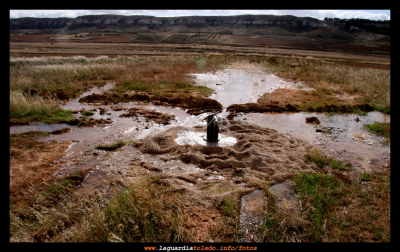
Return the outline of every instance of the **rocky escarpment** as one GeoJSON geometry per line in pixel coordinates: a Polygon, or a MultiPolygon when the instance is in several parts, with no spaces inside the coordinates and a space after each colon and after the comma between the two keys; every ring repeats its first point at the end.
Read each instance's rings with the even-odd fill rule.
{"type": "Polygon", "coordinates": [[[33,18],[28,17],[24,18],[10,19],[10,30],[15,30],[34,29],[38,30],[47,29],[61,29],[70,26],[74,18],[62,18],[64,17],[58,18],[33,18]]]}
{"type": "Polygon", "coordinates": [[[10,32],[25,30],[30,30],[41,33],[68,33],[91,32],[120,32],[124,33],[169,32],[181,33],[202,32],[208,32],[225,34],[248,35],[271,35],[275,34],[288,35],[298,35],[314,37],[333,37],[337,39],[342,39],[351,40],[354,33],[364,32],[367,30],[351,25],[339,25],[335,22],[326,20],[320,20],[309,17],[297,17],[289,15],[280,16],[270,15],[247,15],[225,16],[195,16],[173,17],[135,16],[109,15],[87,15],[74,18],[24,18],[10,19],[10,32]]]}
{"type": "Polygon", "coordinates": [[[227,16],[197,16],[175,17],[134,16],[108,15],[87,15],[74,18],[24,18],[10,19],[10,30],[27,29],[57,29],[66,28],[69,30],[94,27],[98,29],[111,28],[115,29],[122,28],[126,29],[145,26],[150,29],[165,28],[169,26],[204,27],[233,26],[280,26],[295,29],[309,27],[326,27],[327,25],[322,21],[317,19],[306,17],[263,15],[249,15],[227,16]]]}

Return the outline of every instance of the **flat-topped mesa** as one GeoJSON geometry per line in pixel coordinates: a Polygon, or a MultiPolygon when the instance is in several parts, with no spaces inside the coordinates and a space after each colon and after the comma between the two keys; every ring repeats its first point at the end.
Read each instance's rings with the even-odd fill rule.
{"type": "Polygon", "coordinates": [[[110,15],[89,15],[79,16],[75,18],[35,18],[27,17],[10,19],[10,31],[25,30],[32,30],[32,32],[38,32],[48,30],[47,32],[62,32],[66,33],[77,32],[133,32],[171,32],[176,33],[201,32],[229,34],[262,35],[280,34],[289,32],[306,35],[312,33],[319,29],[329,29],[330,33],[333,32],[332,28],[345,32],[353,33],[357,31],[361,33],[362,28],[381,25],[390,27],[390,23],[375,23],[372,21],[361,27],[355,27],[354,24],[350,25],[346,25],[345,21],[341,22],[339,27],[334,21],[326,20],[321,20],[310,17],[298,17],[290,15],[245,15],[223,16],[195,16],[161,17],[138,15],[125,16],[123,15],[110,15]]]}

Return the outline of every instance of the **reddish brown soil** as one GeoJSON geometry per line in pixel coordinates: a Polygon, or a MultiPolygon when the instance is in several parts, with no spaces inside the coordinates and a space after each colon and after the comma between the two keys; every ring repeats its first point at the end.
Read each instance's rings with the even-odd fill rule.
{"type": "Polygon", "coordinates": [[[376,69],[389,70],[391,69],[390,65],[376,64],[362,63],[358,63],[346,62],[345,64],[348,66],[356,67],[361,68],[369,68],[376,69]]]}
{"type": "MultiPolygon", "coordinates": [[[[255,38],[252,36],[227,35],[226,35],[222,37],[229,39],[234,43],[238,43],[250,46],[255,46],[278,47],[289,47],[296,48],[317,49],[320,47],[332,45],[339,43],[336,41],[334,42],[326,40],[319,40],[315,39],[309,40],[283,40],[275,39],[259,38],[255,38]]],[[[345,43],[344,41],[340,43],[345,43]]]]}
{"type": "Polygon", "coordinates": [[[109,36],[101,38],[90,39],[90,41],[95,41],[112,42],[132,42],[131,39],[128,38],[123,36],[109,36]]]}
{"type": "Polygon", "coordinates": [[[34,35],[10,35],[10,39],[15,39],[15,41],[42,41],[52,39],[59,37],[65,37],[65,35],[49,34],[36,34],[34,35]]]}
{"type": "Polygon", "coordinates": [[[372,47],[360,45],[337,45],[333,48],[340,50],[358,51],[377,51],[386,52],[390,52],[390,47],[388,46],[372,47]]]}
{"type": "Polygon", "coordinates": [[[82,53],[78,54],[74,53],[69,54],[61,53],[10,53],[10,57],[51,57],[58,56],[65,57],[84,56],[88,58],[96,58],[100,56],[106,56],[110,58],[115,58],[120,56],[117,54],[86,54],[82,53]]]}

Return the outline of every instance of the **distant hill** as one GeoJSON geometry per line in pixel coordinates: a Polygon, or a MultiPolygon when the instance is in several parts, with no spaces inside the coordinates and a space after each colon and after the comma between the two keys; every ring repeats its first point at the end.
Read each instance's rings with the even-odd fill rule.
{"type": "Polygon", "coordinates": [[[247,15],[225,16],[196,16],[174,17],[134,16],[110,15],[87,15],[74,18],[33,18],[29,17],[23,18],[10,19],[10,33],[56,33],[71,34],[83,32],[104,33],[159,33],[163,32],[180,33],[196,33],[200,32],[239,35],[268,35],[291,36],[298,36],[310,38],[322,38],[351,41],[390,41],[390,22],[376,22],[369,20],[348,20],[350,21],[326,19],[322,21],[311,17],[297,17],[289,15],[280,16],[270,15],[247,15]]]}

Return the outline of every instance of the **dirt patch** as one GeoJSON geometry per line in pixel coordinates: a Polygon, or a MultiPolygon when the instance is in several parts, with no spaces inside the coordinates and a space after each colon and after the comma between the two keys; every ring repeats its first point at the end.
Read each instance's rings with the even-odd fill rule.
{"type": "MultiPolygon", "coordinates": [[[[61,36],[60,35],[54,34],[38,34],[28,35],[24,35],[20,34],[22,35],[10,35],[10,39],[12,39],[16,41],[42,41],[52,39],[54,39],[61,36]]],[[[63,35],[60,37],[64,37],[64,35],[63,35]]]]}
{"type": "MultiPolygon", "coordinates": [[[[143,152],[156,155],[167,154],[174,156],[173,159],[179,159],[186,163],[191,163],[201,168],[219,172],[227,178],[232,178],[240,174],[243,178],[242,182],[249,187],[262,188],[261,185],[266,182],[273,184],[279,183],[293,177],[302,171],[309,172],[313,172],[319,168],[316,165],[306,161],[304,157],[311,146],[306,142],[292,137],[286,134],[280,134],[276,131],[271,129],[263,128],[241,121],[232,121],[230,129],[232,136],[237,139],[237,143],[232,146],[220,147],[211,147],[199,145],[179,145],[174,141],[178,137],[177,133],[183,128],[179,127],[173,128],[159,135],[149,137],[134,143],[134,146],[143,152]]],[[[194,129],[198,132],[206,132],[205,126],[194,129]]]]}
{"type": "MultiPolygon", "coordinates": [[[[257,39],[257,36],[230,35],[225,35],[224,38],[230,42],[250,46],[255,46],[278,47],[289,47],[296,48],[313,49],[317,49],[323,46],[331,45],[339,43],[337,41],[319,40],[314,39],[310,40],[294,39],[288,39],[268,38],[264,38],[264,36],[259,36],[257,39]]],[[[344,41],[340,43],[345,43],[344,41]]]]}
{"type": "Polygon", "coordinates": [[[356,96],[344,96],[324,95],[324,97],[320,97],[312,94],[312,92],[307,91],[303,91],[300,89],[294,89],[282,88],[278,89],[271,93],[266,93],[258,99],[257,103],[268,104],[285,104],[289,103],[293,105],[300,105],[312,103],[322,103],[322,101],[326,103],[345,104],[351,104],[349,105],[355,104],[355,100],[356,96]]]}
{"type": "Polygon", "coordinates": [[[132,42],[131,39],[124,36],[108,36],[106,37],[90,39],[90,41],[94,41],[111,42],[132,42]]]}

